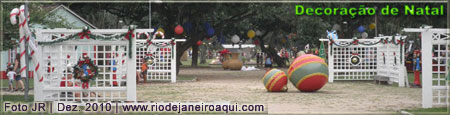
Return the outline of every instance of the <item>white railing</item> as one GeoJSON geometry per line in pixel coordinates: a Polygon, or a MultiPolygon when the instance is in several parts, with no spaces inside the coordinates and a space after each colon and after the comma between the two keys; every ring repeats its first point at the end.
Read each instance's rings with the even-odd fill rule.
{"type": "Polygon", "coordinates": [[[447,107],[449,104],[449,89],[448,79],[446,82],[446,77],[448,76],[449,68],[449,61],[450,49],[449,45],[450,35],[449,36],[450,30],[446,29],[437,29],[429,27],[423,28],[405,28],[404,31],[407,32],[420,32],[422,39],[421,37],[422,69],[422,108],[441,107],[447,107]]]}
{"type": "MultiPolygon", "coordinates": [[[[333,44],[328,43],[328,60],[327,58],[329,69],[329,82],[334,82],[334,80],[373,80],[373,76],[378,76],[389,77],[389,80],[393,82],[398,82],[400,87],[404,87],[404,76],[403,71],[404,63],[401,61],[404,61],[404,53],[401,47],[403,47],[403,44],[384,43],[384,39],[388,39],[389,42],[393,39],[397,40],[404,39],[403,36],[385,36],[383,37],[377,37],[373,39],[358,39],[358,43],[356,44],[353,39],[341,39],[335,40],[333,44]],[[352,57],[359,57],[359,63],[351,63],[352,57]]],[[[320,39],[321,41],[325,41],[329,42],[329,39],[320,39]]]]}

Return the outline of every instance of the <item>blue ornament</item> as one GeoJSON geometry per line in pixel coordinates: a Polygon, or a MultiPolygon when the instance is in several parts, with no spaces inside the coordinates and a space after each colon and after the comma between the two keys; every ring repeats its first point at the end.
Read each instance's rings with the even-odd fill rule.
{"type": "Polygon", "coordinates": [[[212,27],[208,22],[205,22],[204,25],[205,29],[207,30],[212,27]]]}
{"type": "Polygon", "coordinates": [[[157,30],[157,28],[153,26],[152,29],[153,27],[153,32],[156,32],[157,30]]]}
{"type": "Polygon", "coordinates": [[[363,31],[364,33],[365,29],[363,26],[359,26],[357,29],[358,31],[362,33],[363,31]]]}
{"type": "Polygon", "coordinates": [[[183,26],[187,34],[189,34],[192,30],[193,26],[191,22],[187,21],[183,26]]]}
{"type": "Polygon", "coordinates": [[[216,31],[212,28],[209,28],[207,31],[207,35],[209,36],[213,36],[215,32],[216,31]]]}

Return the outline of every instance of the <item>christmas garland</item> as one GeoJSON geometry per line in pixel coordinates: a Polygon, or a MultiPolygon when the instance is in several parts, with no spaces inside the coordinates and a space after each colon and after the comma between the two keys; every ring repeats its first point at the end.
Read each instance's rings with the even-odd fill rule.
{"type": "MultiPolygon", "coordinates": [[[[405,43],[403,38],[399,40],[393,39],[389,40],[389,39],[382,38],[378,41],[374,42],[361,42],[357,39],[355,37],[351,43],[344,44],[340,44],[336,43],[333,39],[329,38],[330,44],[329,42],[330,47],[334,47],[332,46],[335,45],[341,47],[347,47],[353,45],[358,45],[360,44],[366,46],[371,46],[376,45],[380,43],[386,44],[391,43],[395,45],[400,45],[398,44],[403,45],[405,43]]],[[[403,47],[400,47],[400,54],[401,52],[400,56],[402,56],[403,53],[402,50],[403,52],[403,47]]],[[[400,58],[400,62],[402,62],[402,57],[400,58]]]]}
{"type": "MultiPolygon", "coordinates": [[[[40,45],[51,45],[56,43],[60,43],[68,40],[77,39],[75,38],[82,39],[89,39],[98,40],[113,41],[122,40],[120,39],[124,38],[129,41],[129,49],[131,49],[132,45],[131,38],[134,38],[135,34],[134,33],[135,28],[134,26],[130,26],[128,31],[127,33],[117,34],[112,35],[108,36],[102,35],[92,34],[88,27],[84,27],[82,31],[82,32],[62,37],[58,37],[51,41],[41,41],[37,43],[40,45]]],[[[131,52],[131,50],[128,50],[129,58],[131,58],[132,57],[131,52]]],[[[54,37],[56,37],[55,35],[54,37]]]]}
{"type": "Polygon", "coordinates": [[[85,56],[82,60],[79,60],[77,64],[73,67],[74,71],[73,73],[75,77],[75,79],[79,79],[83,82],[82,87],[84,89],[90,88],[89,87],[89,81],[94,80],[98,75],[98,68],[89,57],[85,56]],[[88,75],[83,75],[86,74],[88,75]]]}
{"type": "Polygon", "coordinates": [[[369,46],[376,45],[380,43],[386,44],[391,43],[395,45],[399,45],[399,44],[403,45],[404,43],[404,39],[396,40],[394,39],[390,40],[382,38],[378,41],[374,42],[361,42],[357,39],[352,39],[354,40],[350,43],[346,44],[340,44],[336,43],[333,39],[329,39],[330,43],[330,45],[335,45],[341,47],[347,47],[353,45],[358,45],[360,44],[365,46],[369,46]]]}

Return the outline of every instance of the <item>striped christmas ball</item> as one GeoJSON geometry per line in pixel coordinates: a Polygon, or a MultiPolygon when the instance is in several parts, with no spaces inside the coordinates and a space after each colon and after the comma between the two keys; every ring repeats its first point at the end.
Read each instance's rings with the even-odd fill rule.
{"type": "Polygon", "coordinates": [[[264,85],[267,90],[267,91],[272,92],[283,92],[287,91],[287,78],[286,73],[278,69],[271,69],[270,71],[266,72],[262,80],[264,85]]]}
{"type": "Polygon", "coordinates": [[[305,92],[311,92],[316,91],[320,89],[327,83],[328,77],[328,67],[324,60],[321,58],[317,56],[309,54],[306,54],[299,57],[298,57],[293,61],[288,70],[288,77],[292,84],[299,90],[305,92]]]}

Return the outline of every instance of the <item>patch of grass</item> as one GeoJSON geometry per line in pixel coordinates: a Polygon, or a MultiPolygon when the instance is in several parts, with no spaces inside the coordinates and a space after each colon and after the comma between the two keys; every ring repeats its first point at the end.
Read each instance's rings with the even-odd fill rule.
{"type": "Polygon", "coordinates": [[[424,108],[426,109],[422,108],[418,109],[406,110],[408,112],[415,114],[448,114],[449,112],[447,108],[445,107],[441,107],[443,108],[424,108]]]}
{"type": "MultiPolygon", "coordinates": [[[[1,88],[8,88],[8,84],[9,80],[7,79],[1,79],[0,82],[1,88]]],[[[29,88],[33,88],[34,86],[34,79],[29,79],[29,88]]],[[[22,80],[24,84],[25,87],[25,81],[26,83],[25,79],[22,78],[22,80]]],[[[13,85],[15,88],[15,83],[16,83],[14,80],[13,85]]]]}
{"type": "MultiPolygon", "coordinates": [[[[200,59],[198,59],[198,63],[197,66],[200,67],[210,67],[209,63],[213,60],[215,59],[206,59],[206,63],[202,64],[200,64],[200,59]]],[[[181,61],[182,65],[180,66],[185,67],[191,67],[192,61],[192,59],[188,59],[187,61],[181,61]]]]}
{"type": "Polygon", "coordinates": [[[191,81],[195,79],[197,77],[193,76],[190,76],[181,75],[177,76],[177,82],[178,80],[187,81],[191,81]]]}
{"type": "Polygon", "coordinates": [[[2,95],[3,99],[2,101],[18,102],[33,102],[34,100],[34,95],[30,95],[28,96],[28,100],[23,99],[25,98],[24,95],[2,95]]]}

